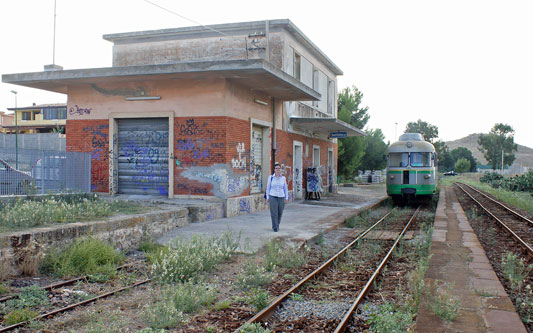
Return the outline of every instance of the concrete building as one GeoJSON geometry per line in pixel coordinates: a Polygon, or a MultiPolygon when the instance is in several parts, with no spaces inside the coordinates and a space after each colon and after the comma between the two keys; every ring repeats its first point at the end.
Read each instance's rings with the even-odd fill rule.
{"type": "Polygon", "coordinates": [[[64,133],[66,124],[67,114],[67,105],[63,103],[64,104],[46,104],[38,105],[34,104],[28,107],[8,108],[9,111],[13,111],[16,119],[12,124],[5,126],[11,133],[15,133],[15,127],[17,127],[20,134],[45,133],[50,133],[55,131],[64,133]]]}
{"type": "Polygon", "coordinates": [[[4,111],[0,111],[0,133],[10,133],[12,132],[10,128],[14,123],[14,118],[13,114],[8,114],[4,111]]]}
{"type": "Polygon", "coordinates": [[[314,167],[321,171],[322,189],[336,191],[337,137],[365,135],[362,131],[337,119],[337,76],[343,72],[289,20],[272,20],[103,35],[104,39],[113,43],[113,66],[106,68],[50,71],[3,75],[4,82],[67,94],[67,150],[91,152],[93,156],[92,169],[92,183],[96,191],[113,193],[158,194],[170,197],[183,196],[214,196],[227,200],[227,216],[264,208],[263,194],[274,161],[281,163],[289,183],[291,198],[301,199],[305,196],[307,168],[314,167]]]}

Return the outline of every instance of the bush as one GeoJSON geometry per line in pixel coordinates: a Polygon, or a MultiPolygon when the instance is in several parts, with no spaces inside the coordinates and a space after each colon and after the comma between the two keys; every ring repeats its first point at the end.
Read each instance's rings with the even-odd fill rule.
{"type": "Polygon", "coordinates": [[[251,287],[259,287],[263,286],[268,283],[272,282],[275,277],[275,273],[267,272],[265,268],[256,264],[252,263],[246,263],[243,268],[241,274],[240,272],[237,278],[238,284],[242,289],[247,289],[251,287]]]}
{"type": "Polygon", "coordinates": [[[112,246],[100,240],[89,238],[90,239],[77,240],[65,250],[59,249],[53,249],[45,256],[43,264],[43,271],[62,277],[69,277],[89,274],[94,276],[97,279],[101,279],[101,275],[103,274],[109,277],[114,275],[118,264],[123,260],[124,256],[113,248],[112,246]]]}
{"type": "Polygon", "coordinates": [[[505,190],[513,191],[518,192],[528,192],[533,193],[533,174],[532,170],[527,173],[510,177],[504,177],[497,173],[488,173],[482,176],[480,179],[481,182],[489,184],[492,188],[501,188],[505,190]]]}

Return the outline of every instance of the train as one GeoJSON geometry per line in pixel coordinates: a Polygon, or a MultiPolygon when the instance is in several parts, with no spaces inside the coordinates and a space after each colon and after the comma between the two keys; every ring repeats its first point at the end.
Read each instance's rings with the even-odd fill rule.
{"type": "Polygon", "coordinates": [[[387,194],[396,204],[419,200],[431,200],[436,192],[437,181],[437,157],[435,148],[431,143],[424,140],[422,134],[418,133],[404,133],[399,137],[399,141],[393,143],[388,147],[387,152],[386,184],[387,194]]]}

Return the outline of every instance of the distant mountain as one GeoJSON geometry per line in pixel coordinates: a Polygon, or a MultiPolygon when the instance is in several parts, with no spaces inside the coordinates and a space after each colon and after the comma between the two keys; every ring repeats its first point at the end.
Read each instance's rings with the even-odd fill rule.
{"type": "MultiPolygon", "coordinates": [[[[456,148],[460,147],[464,147],[470,150],[477,161],[481,164],[488,164],[488,163],[481,152],[478,147],[478,139],[481,134],[471,134],[466,137],[457,140],[445,142],[448,147],[450,151],[456,148]]],[[[523,166],[528,167],[533,169],[533,149],[528,147],[524,146],[518,144],[518,150],[515,154],[516,158],[514,162],[513,166],[523,166]]]]}

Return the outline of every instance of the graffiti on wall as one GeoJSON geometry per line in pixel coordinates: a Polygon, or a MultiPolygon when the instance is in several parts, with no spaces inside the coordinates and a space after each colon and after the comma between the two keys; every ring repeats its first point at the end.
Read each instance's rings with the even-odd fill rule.
{"type": "Polygon", "coordinates": [[[238,158],[237,159],[233,158],[232,159],[231,163],[233,168],[241,169],[245,169],[246,167],[246,157],[244,156],[245,152],[245,144],[243,143],[237,143],[236,148],[238,154],[238,158]]]}
{"type": "Polygon", "coordinates": [[[224,162],[224,156],[223,151],[225,147],[225,131],[220,129],[210,128],[208,122],[202,122],[198,123],[193,119],[186,119],[185,122],[176,124],[175,131],[177,135],[175,145],[175,149],[176,153],[175,160],[176,167],[181,168],[185,168],[202,165],[206,165],[224,162]]]}
{"type": "Polygon", "coordinates": [[[263,187],[262,180],[262,175],[263,169],[262,164],[262,153],[263,137],[261,132],[254,129],[252,132],[251,146],[250,159],[250,168],[251,188],[256,192],[262,191],[263,187]]]}
{"type": "Polygon", "coordinates": [[[232,170],[227,164],[215,164],[208,167],[192,167],[182,172],[180,175],[190,180],[194,180],[208,183],[213,185],[214,196],[226,198],[230,196],[236,196],[241,194],[249,187],[249,179],[248,175],[236,174],[232,170]]]}
{"type": "Polygon", "coordinates": [[[92,108],[84,108],[80,107],[77,105],[73,106],[75,107],[70,107],[69,110],[69,114],[72,115],[77,115],[81,116],[85,114],[90,114],[92,110],[92,108]]]}

